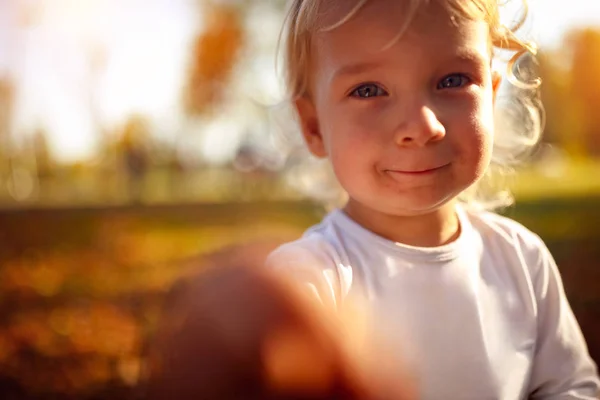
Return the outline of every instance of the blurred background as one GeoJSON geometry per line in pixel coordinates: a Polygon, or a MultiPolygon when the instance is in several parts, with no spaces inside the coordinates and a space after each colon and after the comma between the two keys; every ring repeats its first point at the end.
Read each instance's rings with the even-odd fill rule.
{"type": "MultiPolygon", "coordinates": [[[[124,399],[144,397],[140,388],[146,365],[147,341],[156,325],[164,295],[174,281],[189,269],[201,266],[203,255],[227,245],[268,237],[294,238],[324,213],[322,207],[307,200],[287,183],[287,173],[297,165],[299,156],[281,143],[277,130],[294,129],[280,104],[285,96],[274,58],[286,4],[285,0],[0,0],[0,398],[5,399],[124,399]]],[[[596,361],[600,361],[600,112],[600,2],[569,0],[568,5],[552,0],[531,0],[531,18],[522,33],[540,43],[539,70],[543,80],[542,96],[548,114],[544,142],[511,183],[518,203],[504,212],[543,236],[559,263],[567,291],[596,361]]]]}

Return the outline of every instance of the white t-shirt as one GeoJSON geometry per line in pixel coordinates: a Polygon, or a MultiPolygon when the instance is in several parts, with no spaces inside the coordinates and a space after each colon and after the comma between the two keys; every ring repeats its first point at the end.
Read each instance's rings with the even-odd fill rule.
{"type": "Polygon", "coordinates": [[[392,242],[362,227],[340,210],[333,211],[319,224],[310,229],[298,240],[281,246],[269,256],[267,264],[309,288],[323,302],[338,308],[353,294],[360,293],[367,301],[371,324],[381,337],[385,337],[390,349],[401,354],[418,379],[420,398],[449,400],[470,399],[596,399],[600,391],[596,366],[589,356],[585,342],[566,298],[555,262],[541,239],[516,222],[492,213],[473,213],[457,208],[462,233],[453,243],[434,248],[419,248],[392,242]]]}

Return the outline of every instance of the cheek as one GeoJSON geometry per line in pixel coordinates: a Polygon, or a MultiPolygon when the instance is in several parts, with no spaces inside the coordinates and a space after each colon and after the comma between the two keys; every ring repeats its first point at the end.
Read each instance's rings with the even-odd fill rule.
{"type": "Polygon", "coordinates": [[[461,104],[457,102],[456,107],[461,106],[462,112],[455,109],[451,121],[448,122],[451,127],[450,138],[454,145],[464,157],[468,157],[470,162],[477,162],[477,159],[484,163],[488,163],[493,141],[494,126],[493,107],[490,95],[490,100],[484,99],[472,99],[461,104]]]}
{"type": "Polygon", "coordinates": [[[340,107],[338,111],[330,112],[322,124],[324,141],[331,164],[339,182],[349,191],[353,192],[355,187],[363,187],[364,179],[370,175],[375,165],[381,157],[382,151],[382,135],[372,114],[356,108],[346,107],[340,107]]]}
{"type": "Polygon", "coordinates": [[[490,94],[489,98],[481,104],[481,108],[478,110],[477,117],[474,122],[476,131],[478,132],[478,142],[480,146],[481,155],[486,158],[485,162],[488,163],[491,156],[491,151],[493,147],[495,126],[493,96],[490,94]]]}
{"type": "Polygon", "coordinates": [[[377,114],[365,107],[347,107],[339,106],[330,108],[322,119],[322,131],[327,149],[330,155],[334,152],[350,152],[356,155],[367,154],[374,149],[380,147],[380,143],[383,136],[382,133],[381,119],[377,117],[377,114]]]}
{"type": "Polygon", "coordinates": [[[470,147],[467,151],[468,153],[466,162],[468,165],[469,170],[472,170],[476,177],[481,177],[487,169],[490,163],[492,154],[493,142],[493,134],[494,130],[492,118],[480,118],[474,119],[472,128],[474,133],[471,140],[470,147]]]}
{"type": "Polygon", "coordinates": [[[487,167],[491,158],[491,152],[493,140],[493,124],[488,124],[487,121],[481,121],[479,120],[474,123],[473,130],[477,133],[473,135],[471,146],[471,150],[474,163],[480,164],[484,167],[487,167]]]}

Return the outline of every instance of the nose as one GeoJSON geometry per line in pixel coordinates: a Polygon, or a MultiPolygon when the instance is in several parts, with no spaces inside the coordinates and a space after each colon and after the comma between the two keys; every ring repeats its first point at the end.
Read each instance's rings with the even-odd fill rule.
{"type": "Polygon", "coordinates": [[[436,114],[430,107],[422,106],[414,111],[409,113],[409,116],[396,128],[395,137],[395,142],[400,146],[414,146],[421,147],[433,142],[441,141],[446,135],[445,126],[441,123],[436,114]]]}

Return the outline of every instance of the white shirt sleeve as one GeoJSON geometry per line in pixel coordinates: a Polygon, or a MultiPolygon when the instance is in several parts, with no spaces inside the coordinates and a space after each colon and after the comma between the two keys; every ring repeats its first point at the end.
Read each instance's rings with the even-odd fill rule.
{"type": "Polygon", "coordinates": [[[333,310],[337,307],[339,295],[339,277],[337,273],[335,263],[323,250],[317,247],[321,244],[308,242],[293,242],[282,246],[269,255],[266,262],[267,267],[300,288],[328,308],[333,310]]]}
{"type": "Polygon", "coordinates": [[[538,313],[538,335],[529,392],[532,399],[560,400],[575,399],[596,400],[600,394],[599,383],[596,366],[589,355],[585,341],[565,294],[561,278],[556,263],[546,247],[543,244],[537,270],[532,278],[537,301],[538,313]]]}

